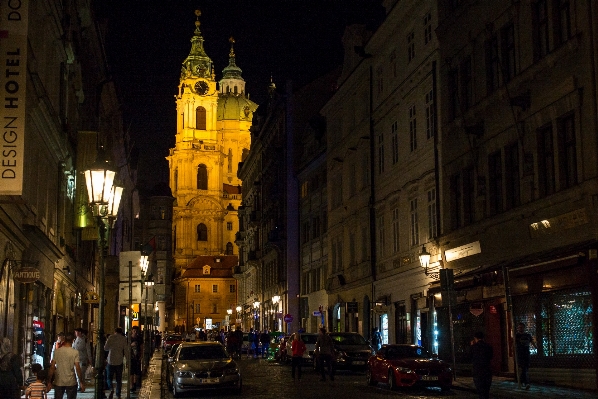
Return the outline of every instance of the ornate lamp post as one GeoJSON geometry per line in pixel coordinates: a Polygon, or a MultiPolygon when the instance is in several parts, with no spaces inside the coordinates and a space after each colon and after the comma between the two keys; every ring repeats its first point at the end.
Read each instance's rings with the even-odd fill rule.
{"type": "Polygon", "coordinates": [[[243,308],[239,305],[237,305],[236,310],[237,313],[236,318],[237,319],[235,325],[238,321],[241,325],[241,328],[243,328],[243,324],[241,320],[240,313],[242,309],[243,308]]]}
{"type": "Polygon", "coordinates": [[[99,303],[98,308],[98,316],[96,332],[95,382],[94,399],[100,399],[104,398],[104,355],[104,323],[105,301],[105,252],[107,248],[107,236],[110,228],[117,215],[123,188],[114,185],[116,173],[107,160],[103,159],[104,151],[98,151],[98,158],[84,174],[87,188],[89,204],[92,208],[92,213],[96,220],[98,228],[99,267],[98,290],[99,303]]]}
{"type": "Polygon", "coordinates": [[[228,309],[227,310],[228,324],[228,330],[231,331],[231,316],[233,312],[233,310],[234,309],[230,308],[228,309]]]}
{"type": "Polygon", "coordinates": [[[151,343],[149,341],[149,333],[147,319],[147,311],[148,289],[149,286],[153,286],[153,279],[151,273],[146,281],[146,277],[148,277],[149,259],[149,252],[144,249],[143,248],[141,252],[140,264],[141,272],[141,288],[145,288],[144,316],[144,326],[143,335],[144,347],[143,370],[147,370],[147,366],[149,365],[149,356],[151,343]]]}

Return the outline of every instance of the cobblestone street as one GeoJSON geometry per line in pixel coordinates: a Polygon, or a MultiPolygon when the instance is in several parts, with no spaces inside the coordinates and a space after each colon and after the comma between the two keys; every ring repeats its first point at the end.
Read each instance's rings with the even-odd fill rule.
{"type": "MultiPolygon", "coordinates": [[[[260,359],[244,359],[240,361],[243,378],[243,398],[256,398],[263,399],[267,398],[312,399],[335,398],[395,398],[399,397],[412,398],[444,397],[453,398],[474,398],[478,396],[472,393],[455,390],[442,394],[439,389],[422,389],[395,391],[390,391],[387,386],[381,384],[377,387],[366,386],[364,373],[355,373],[342,370],[338,371],[333,382],[329,380],[325,382],[319,381],[319,375],[314,372],[310,366],[303,368],[303,374],[301,382],[293,382],[291,378],[291,370],[290,365],[285,365],[260,359]]],[[[190,393],[187,397],[211,398],[216,396],[222,397],[239,397],[233,392],[219,392],[217,396],[214,392],[190,393]]],[[[173,396],[169,393],[165,396],[169,399],[173,396]]]]}

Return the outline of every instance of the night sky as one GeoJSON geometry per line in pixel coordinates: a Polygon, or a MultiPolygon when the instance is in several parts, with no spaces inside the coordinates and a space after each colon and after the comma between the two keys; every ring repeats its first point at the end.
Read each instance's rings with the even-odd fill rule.
{"type": "Polygon", "coordinates": [[[100,0],[99,18],[107,20],[106,51],[112,76],[116,83],[123,111],[124,123],[140,152],[139,167],[140,178],[151,186],[153,182],[167,182],[167,162],[163,159],[174,144],[175,126],[175,101],[181,64],[190,51],[190,40],[194,31],[195,9],[201,9],[200,23],[206,52],[214,63],[217,81],[222,77],[221,70],[228,65],[229,37],[234,36],[237,65],[242,69],[249,97],[258,104],[264,100],[271,75],[277,87],[284,88],[286,80],[292,79],[294,87],[300,87],[341,64],[343,57],[341,39],[345,25],[353,23],[364,23],[376,27],[384,16],[381,0],[145,0],[100,0]]]}

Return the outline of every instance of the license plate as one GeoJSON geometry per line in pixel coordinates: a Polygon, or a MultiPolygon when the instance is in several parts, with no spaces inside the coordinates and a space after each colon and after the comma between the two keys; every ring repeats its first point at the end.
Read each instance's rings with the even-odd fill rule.
{"type": "Polygon", "coordinates": [[[217,378],[202,378],[204,379],[199,379],[199,382],[202,383],[218,383],[219,381],[219,379],[217,378]]]}
{"type": "Polygon", "coordinates": [[[353,361],[353,364],[356,365],[365,365],[365,361],[353,361]]]}
{"type": "Polygon", "coordinates": [[[422,376],[422,378],[421,379],[425,381],[437,381],[438,379],[438,377],[436,376],[422,376]]]}

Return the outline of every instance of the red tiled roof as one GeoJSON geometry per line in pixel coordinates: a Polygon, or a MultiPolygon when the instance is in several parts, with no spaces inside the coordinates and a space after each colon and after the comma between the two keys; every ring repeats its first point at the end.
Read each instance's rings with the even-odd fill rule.
{"type": "Polygon", "coordinates": [[[238,263],[238,257],[235,255],[224,255],[220,256],[197,256],[187,267],[181,278],[212,278],[216,277],[221,278],[232,278],[233,274],[233,269],[238,263]],[[203,267],[207,265],[211,268],[209,275],[203,275],[203,267]]]}

